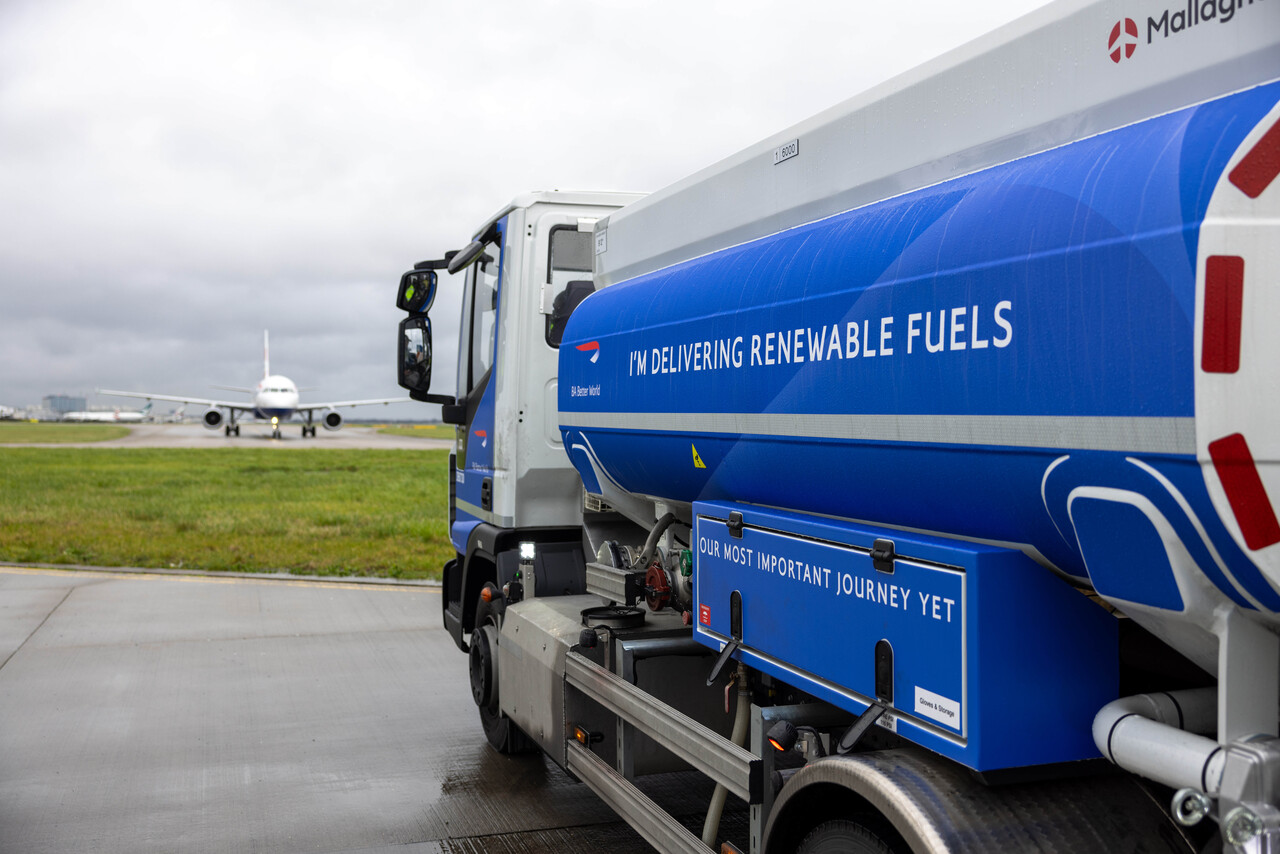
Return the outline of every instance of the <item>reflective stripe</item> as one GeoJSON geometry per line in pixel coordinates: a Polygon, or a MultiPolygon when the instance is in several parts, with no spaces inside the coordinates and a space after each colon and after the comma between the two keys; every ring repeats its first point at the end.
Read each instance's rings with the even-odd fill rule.
{"type": "Polygon", "coordinates": [[[561,412],[563,428],[803,437],[826,439],[1093,450],[1195,455],[1195,419],[1191,417],[1091,417],[956,415],[713,413],[611,413],[561,412]]]}
{"type": "Polygon", "coordinates": [[[1256,200],[1280,174],[1280,121],[1277,121],[1255,144],[1249,152],[1230,173],[1229,180],[1249,197],[1256,200]]]}
{"type": "Polygon", "coordinates": [[[492,512],[484,510],[477,506],[461,499],[455,498],[454,503],[457,509],[475,518],[501,528],[514,528],[514,521],[512,517],[499,516],[492,512]]]}
{"type": "Polygon", "coordinates": [[[1236,373],[1240,366],[1240,355],[1243,293],[1245,262],[1240,256],[1212,255],[1207,258],[1204,284],[1202,353],[1201,370],[1212,373],[1236,373]]]}
{"type": "Polygon", "coordinates": [[[1253,456],[1243,435],[1236,433],[1209,443],[1208,450],[1248,548],[1256,551],[1280,542],[1280,524],[1272,507],[1253,456]]]}

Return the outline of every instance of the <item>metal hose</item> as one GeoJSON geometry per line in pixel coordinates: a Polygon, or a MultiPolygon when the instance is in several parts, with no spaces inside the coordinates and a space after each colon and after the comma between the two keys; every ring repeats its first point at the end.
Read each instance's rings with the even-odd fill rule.
{"type": "MultiPolygon", "coordinates": [[[[738,684],[737,705],[731,739],[735,745],[742,747],[745,743],[749,727],[751,700],[751,696],[746,666],[739,663],[737,672],[738,684]]],[[[724,805],[727,797],[727,788],[722,784],[718,783],[713,793],[704,825],[702,839],[704,844],[714,849],[724,805]]]]}
{"type": "Polygon", "coordinates": [[[646,570],[655,553],[658,541],[667,528],[676,520],[676,514],[669,512],[658,520],[648,537],[641,553],[632,570],[646,570]]]}

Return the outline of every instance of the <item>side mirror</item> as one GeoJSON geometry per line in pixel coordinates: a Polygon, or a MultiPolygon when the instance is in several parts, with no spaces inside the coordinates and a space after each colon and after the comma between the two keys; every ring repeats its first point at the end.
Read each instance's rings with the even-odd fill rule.
{"type": "Polygon", "coordinates": [[[402,274],[396,302],[397,308],[410,313],[425,314],[432,306],[436,292],[437,282],[437,273],[431,269],[416,269],[402,274]]]}
{"type": "Polygon", "coordinates": [[[449,259],[447,269],[450,274],[454,274],[464,269],[472,264],[483,254],[484,244],[478,240],[472,242],[462,249],[456,252],[453,257],[449,259]]]}
{"type": "Polygon", "coordinates": [[[399,385],[413,392],[426,393],[429,389],[431,377],[432,353],[432,344],[430,319],[424,314],[417,314],[409,317],[401,322],[397,357],[399,385]]]}
{"type": "Polygon", "coordinates": [[[460,425],[466,425],[466,404],[456,402],[451,404],[447,403],[443,404],[442,409],[442,422],[447,424],[460,425]]]}

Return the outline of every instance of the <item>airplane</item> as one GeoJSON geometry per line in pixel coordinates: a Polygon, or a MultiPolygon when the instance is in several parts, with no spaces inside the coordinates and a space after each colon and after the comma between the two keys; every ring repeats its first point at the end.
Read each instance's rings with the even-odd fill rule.
{"type": "Polygon", "coordinates": [[[95,410],[66,412],[62,417],[62,421],[80,422],[140,423],[150,417],[152,405],[149,401],[141,411],[130,411],[117,408],[112,411],[95,410]]]}
{"type": "Polygon", "coordinates": [[[203,426],[213,431],[223,426],[225,436],[240,436],[240,425],[236,423],[238,413],[271,422],[274,440],[282,438],[280,423],[290,420],[294,414],[305,414],[307,422],[302,425],[302,437],[316,437],[314,415],[319,410],[328,410],[321,419],[321,424],[331,432],[341,428],[343,419],[336,407],[410,402],[408,397],[331,402],[300,405],[298,387],[288,377],[271,374],[269,362],[269,333],[264,329],[264,378],[253,388],[214,386],[225,390],[245,392],[251,396],[248,404],[226,401],[138,392],[98,389],[99,394],[160,400],[201,405],[209,407],[202,417],[203,426]]]}

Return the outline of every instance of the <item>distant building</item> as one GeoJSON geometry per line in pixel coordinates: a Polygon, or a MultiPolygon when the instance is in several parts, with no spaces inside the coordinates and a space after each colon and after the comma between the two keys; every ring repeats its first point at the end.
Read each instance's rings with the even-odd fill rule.
{"type": "Polygon", "coordinates": [[[63,395],[50,395],[43,398],[43,409],[53,413],[60,417],[67,412],[87,410],[86,398],[63,395]]]}

